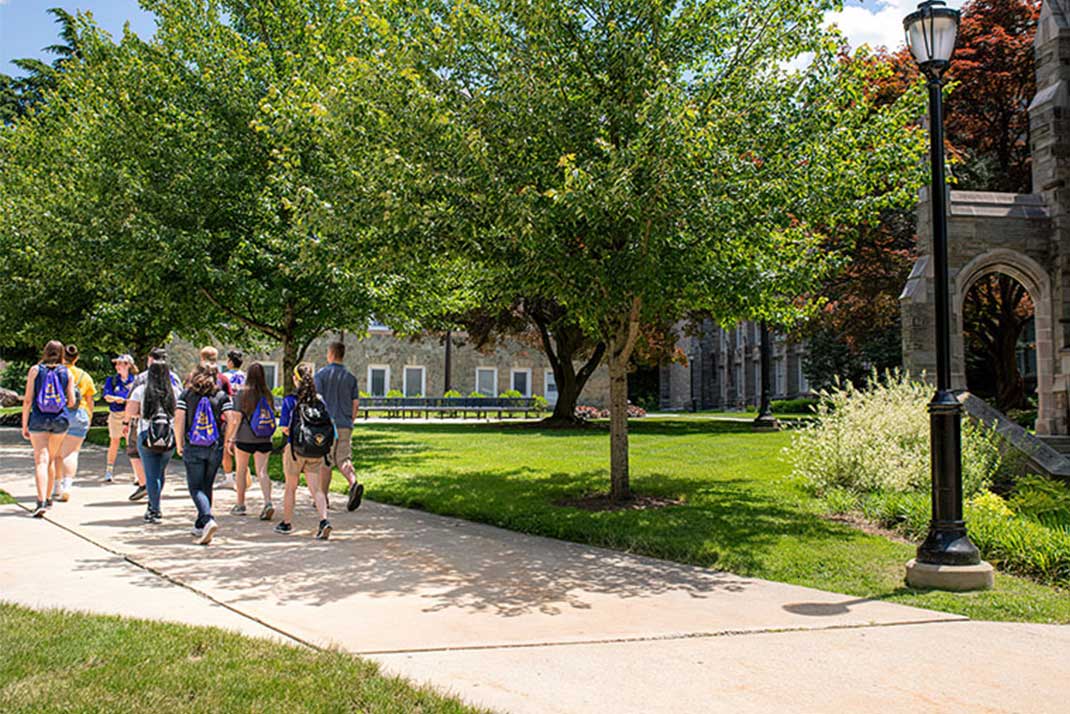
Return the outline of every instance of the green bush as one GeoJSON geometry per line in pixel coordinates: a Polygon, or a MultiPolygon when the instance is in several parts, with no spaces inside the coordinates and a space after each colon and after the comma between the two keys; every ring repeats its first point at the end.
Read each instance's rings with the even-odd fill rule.
{"type": "Polygon", "coordinates": [[[369,393],[363,390],[358,390],[358,392],[359,398],[364,399],[370,398],[371,396],[369,393]]]}
{"type": "Polygon", "coordinates": [[[1017,481],[1009,501],[1010,508],[1016,513],[1036,521],[1050,528],[1063,529],[1070,529],[1070,488],[1065,483],[1040,475],[1027,475],[1017,481]]]}
{"type": "Polygon", "coordinates": [[[386,397],[389,398],[403,398],[404,396],[403,392],[396,389],[392,389],[387,392],[386,397]]]}
{"type": "MultiPolygon", "coordinates": [[[[819,495],[839,487],[858,494],[922,491],[930,486],[929,420],[927,406],[933,389],[924,383],[912,381],[905,375],[895,372],[879,378],[875,375],[866,389],[858,389],[849,384],[844,387],[821,392],[814,423],[795,432],[786,453],[796,475],[819,495]]],[[[963,485],[967,497],[987,488],[1000,473],[1003,466],[998,434],[985,426],[968,422],[963,425],[963,485]]]]}
{"type": "Polygon", "coordinates": [[[273,396],[281,398],[285,396],[285,391],[284,387],[280,385],[280,386],[275,387],[272,391],[273,396]]]}
{"type": "Polygon", "coordinates": [[[0,372],[0,387],[14,391],[22,394],[25,388],[27,373],[32,365],[27,362],[16,360],[8,363],[2,372],[0,372]]]}
{"type": "Polygon", "coordinates": [[[540,395],[533,396],[535,408],[540,411],[547,411],[549,408],[549,402],[544,396],[540,395]]]}
{"type": "Polygon", "coordinates": [[[517,390],[513,389],[499,393],[499,398],[523,398],[524,395],[517,390]]]}
{"type": "MultiPolygon", "coordinates": [[[[1048,527],[1024,513],[1016,513],[1012,504],[986,489],[965,502],[964,513],[970,538],[977,546],[983,558],[997,565],[1002,570],[1031,577],[1051,584],[1070,585],[1070,527],[1048,527]]],[[[860,513],[869,521],[897,531],[915,542],[920,542],[927,534],[931,515],[929,494],[919,492],[879,492],[860,496],[844,489],[830,489],[823,497],[824,506],[832,513],[860,513]]]]}
{"type": "Polygon", "coordinates": [[[486,398],[486,395],[483,394],[477,391],[474,391],[469,394],[469,398],[486,398]]]}
{"type": "Polygon", "coordinates": [[[459,398],[463,396],[458,390],[451,389],[444,393],[444,398],[459,398]]]}
{"type": "Polygon", "coordinates": [[[1004,570],[1034,577],[1043,581],[1063,585],[1070,585],[1070,528],[1051,528],[1014,512],[1009,504],[989,491],[972,498],[967,504],[965,514],[969,535],[984,557],[1004,570]]]}
{"type": "Polygon", "coordinates": [[[773,400],[770,405],[774,413],[785,414],[813,414],[821,400],[816,397],[802,397],[788,400],[773,400]]]}

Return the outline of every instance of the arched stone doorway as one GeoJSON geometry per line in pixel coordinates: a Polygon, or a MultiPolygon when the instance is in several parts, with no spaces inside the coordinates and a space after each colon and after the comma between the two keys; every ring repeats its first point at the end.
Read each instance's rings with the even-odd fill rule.
{"type": "Polygon", "coordinates": [[[1059,412],[1062,401],[1055,393],[1055,373],[1054,328],[1052,316],[1052,295],[1049,275],[1037,262],[1028,256],[1009,249],[993,249],[975,257],[952,277],[953,312],[953,325],[957,326],[952,335],[953,368],[956,374],[956,387],[967,388],[964,318],[967,295],[972,287],[988,276],[1003,275],[1013,279],[1025,289],[1033,303],[1033,323],[1035,334],[1036,388],[1038,411],[1036,427],[1039,434],[1058,433],[1065,416],[1059,412]]]}

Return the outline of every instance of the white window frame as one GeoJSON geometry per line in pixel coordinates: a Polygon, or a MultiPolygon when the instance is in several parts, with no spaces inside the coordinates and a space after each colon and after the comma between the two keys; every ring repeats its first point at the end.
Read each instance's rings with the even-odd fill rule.
{"type": "Polygon", "coordinates": [[[366,383],[367,387],[367,391],[370,396],[384,396],[390,392],[391,373],[390,366],[383,364],[369,364],[366,373],[367,379],[366,383]],[[382,370],[385,372],[384,391],[383,395],[375,395],[372,391],[373,387],[372,370],[382,370]]]}
{"type": "Polygon", "coordinates": [[[281,367],[278,362],[269,360],[253,360],[258,362],[263,366],[273,366],[274,384],[268,383],[267,385],[270,391],[276,389],[280,383],[281,373],[280,375],[281,367]]]}
{"type": "Polygon", "coordinates": [[[491,394],[481,392],[484,396],[491,397],[497,397],[498,393],[498,367],[482,366],[477,366],[475,369],[475,379],[473,391],[479,392],[480,391],[479,386],[480,385],[479,374],[482,371],[492,371],[494,376],[494,386],[491,394]]]}
{"type": "Polygon", "coordinates": [[[424,395],[426,395],[426,381],[427,371],[425,365],[405,365],[403,369],[403,378],[402,389],[406,397],[414,397],[419,396],[407,394],[408,380],[408,370],[420,370],[420,388],[419,395],[424,395]]]}
{"type": "Polygon", "coordinates": [[[511,368],[510,373],[510,390],[515,389],[514,375],[521,373],[526,374],[526,390],[521,392],[524,397],[530,397],[532,394],[532,368],[511,368]]]}
{"type": "Polygon", "coordinates": [[[544,372],[543,395],[547,400],[550,405],[555,405],[557,401],[559,393],[556,383],[556,378],[552,369],[546,369],[544,372]],[[549,386],[551,383],[554,387],[553,392],[553,398],[551,399],[549,386]]]}

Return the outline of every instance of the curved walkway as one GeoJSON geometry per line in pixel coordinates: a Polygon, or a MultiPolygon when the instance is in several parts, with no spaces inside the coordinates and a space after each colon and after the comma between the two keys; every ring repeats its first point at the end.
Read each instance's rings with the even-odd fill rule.
{"type": "MultiPolygon", "coordinates": [[[[510,532],[482,525],[367,502],[357,513],[333,512],[334,535],[326,544],[311,538],[315,519],[303,491],[293,536],[280,536],[254,518],[228,516],[234,493],[217,491],[218,538],[208,549],[190,544],[191,513],[180,462],[171,466],[163,504],[165,523],[150,527],[139,520],[145,505],[126,502],[130,481],[102,485],[103,450],[87,446],[71,503],[56,505],[43,522],[30,519],[23,508],[34,500],[29,449],[15,430],[0,430],[0,486],[21,503],[0,508],[0,538],[9,545],[0,561],[0,599],[40,607],[53,606],[213,625],[374,657],[389,671],[427,682],[479,704],[509,712],[559,712],[852,711],[870,707],[888,711],[1061,711],[1070,691],[1064,672],[1070,649],[1070,628],[969,622],[956,616],[737,576],[510,532]]],[[[260,507],[258,491],[249,500],[253,513],[260,507]]]]}

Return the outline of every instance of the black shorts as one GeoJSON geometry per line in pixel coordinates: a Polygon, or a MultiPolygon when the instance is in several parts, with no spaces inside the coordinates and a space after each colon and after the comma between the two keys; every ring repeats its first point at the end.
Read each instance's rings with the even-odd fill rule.
{"type": "Polygon", "coordinates": [[[236,442],[235,446],[237,450],[250,454],[259,453],[271,453],[273,449],[273,445],[269,442],[236,442]]]}

